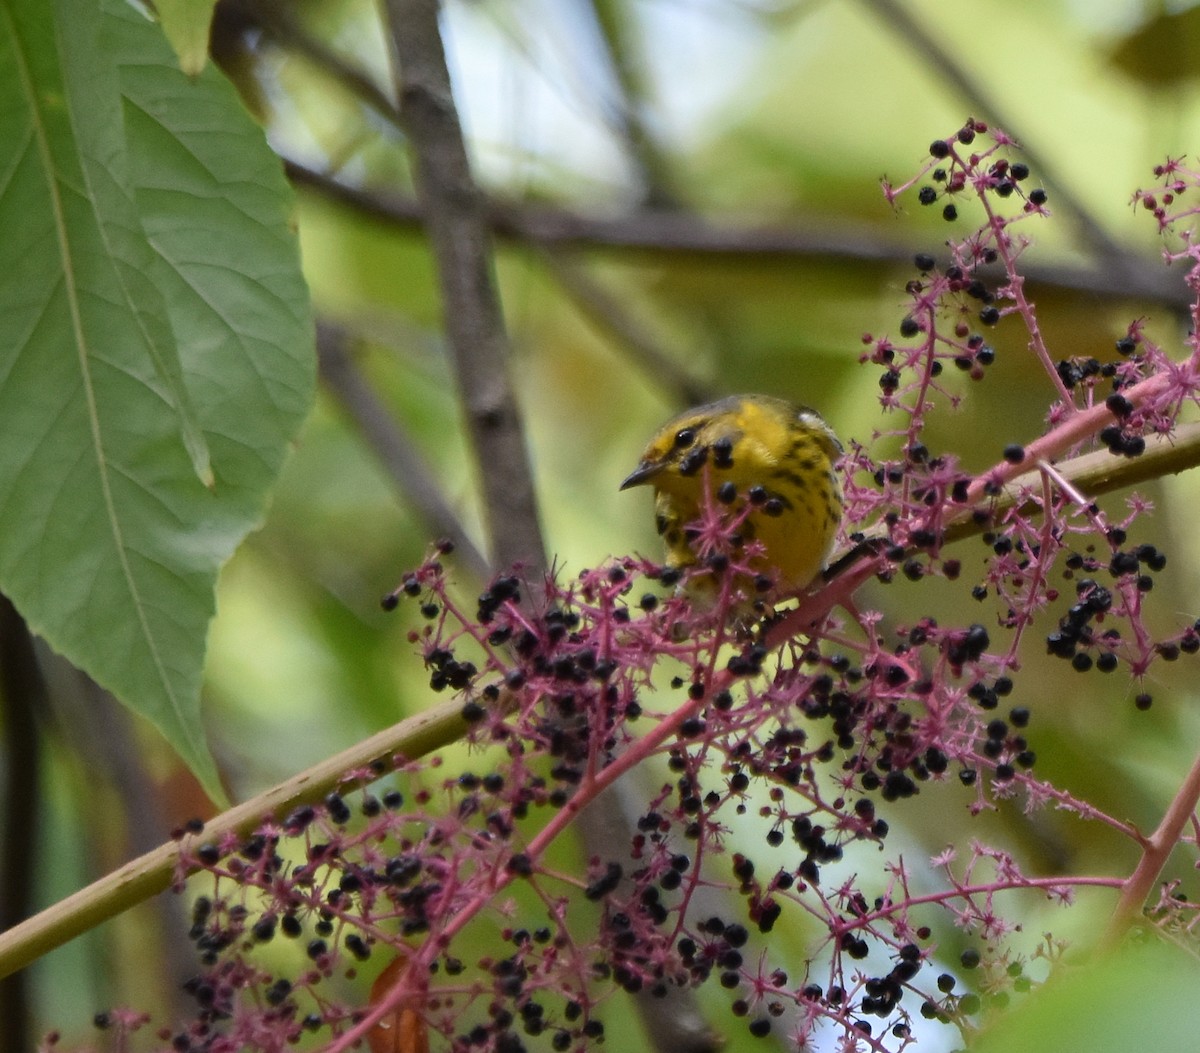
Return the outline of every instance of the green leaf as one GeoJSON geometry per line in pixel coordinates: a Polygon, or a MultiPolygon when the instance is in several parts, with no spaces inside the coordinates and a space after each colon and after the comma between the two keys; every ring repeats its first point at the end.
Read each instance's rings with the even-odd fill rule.
{"type": "Polygon", "coordinates": [[[1128,1053],[1132,1050],[1194,1050],[1200,1022],[1200,1005],[1194,997],[1200,966],[1193,954],[1147,936],[1149,944],[1103,955],[1082,966],[1060,966],[1058,975],[990,1027],[971,1046],[972,1053],[1060,1053],[1078,1050],[1093,1053],[1128,1053]]]}
{"type": "Polygon", "coordinates": [[[1182,10],[1155,14],[1117,42],[1110,52],[1109,60],[1115,67],[1147,88],[1180,90],[1200,76],[1195,59],[1197,46],[1200,46],[1200,7],[1192,6],[1182,10]]]}
{"type": "Polygon", "coordinates": [[[156,0],[156,9],[164,32],[178,59],[182,71],[190,76],[195,76],[203,70],[207,61],[210,30],[216,0],[156,0]]]}
{"type": "Polygon", "coordinates": [[[314,368],[311,322],[290,213],[292,199],[276,159],[227,82],[211,67],[193,80],[181,73],[160,30],[122,1],[8,0],[0,9],[0,322],[0,585],[48,643],[157,726],[219,800],[220,786],[201,726],[199,702],[205,643],[218,569],[263,514],[265,497],[312,399],[314,368]]]}

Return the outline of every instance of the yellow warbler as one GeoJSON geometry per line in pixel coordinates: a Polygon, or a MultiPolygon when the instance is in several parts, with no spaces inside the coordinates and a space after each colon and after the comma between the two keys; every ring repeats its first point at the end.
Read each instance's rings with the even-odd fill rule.
{"type": "Polygon", "coordinates": [[[842,488],[833,467],[843,449],[835,434],[816,411],[766,395],[737,395],[686,411],[664,424],[649,442],[636,469],[620,484],[623,489],[649,483],[655,490],[656,526],[666,545],[668,566],[683,570],[698,564],[693,525],[701,518],[707,485],[710,501],[726,506],[733,516],[748,509],[737,534],[743,542],[754,539],[762,546],[762,553],[749,562],[752,572],[774,579],[777,594],[795,593],[806,587],[824,567],[843,514],[842,488]]]}

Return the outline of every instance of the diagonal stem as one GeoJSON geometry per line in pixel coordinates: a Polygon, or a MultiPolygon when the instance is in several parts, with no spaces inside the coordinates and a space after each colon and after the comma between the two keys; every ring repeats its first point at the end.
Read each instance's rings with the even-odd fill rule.
{"type": "Polygon", "coordinates": [[[398,757],[413,760],[461,739],[467,725],[461,714],[462,702],[453,698],[378,733],[225,812],[206,824],[201,833],[181,841],[170,841],[141,856],[40,913],[0,933],[0,978],[13,974],[54,949],[169,887],[184,855],[182,850],[207,841],[220,842],[224,835],[247,836],[269,817],[284,815],[299,804],[316,802],[343,784],[359,785],[362,780],[352,777],[381,764],[388,768],[398,757]]]}
{"type": "Polygon", "coordinates": [[[1187,776],[1172,800],[1157,828],[1150,836],[1143,839],[1143,853],[1134,871],[1124,883],[1118,903],[1110,920],[1106,938],[1108,942],[1115,942],[1127,929],[1141,909],[1179,840],[1185,826],[1193,821],[1200,796],[1200,755],[1197,755],[1187,776]]]}

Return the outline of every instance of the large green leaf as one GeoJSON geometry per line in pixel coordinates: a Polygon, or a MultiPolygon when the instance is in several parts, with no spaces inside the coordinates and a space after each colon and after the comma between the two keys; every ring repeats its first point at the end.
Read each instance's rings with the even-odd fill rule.
{"type": "Polygon", "coordinates": [[[1152,935],[1147,945],[1122,947],[1120,951],[1103,954],[1085,964],[1061,965],[1048,984],[996,1021],[971,1046],[972,1053],[1128,1053],[1139,1050],[1183,1051],[1196,1049],[1200,1020],[1200,1005],[1195,996],[1200,967],[1193,952],[1160,942],[1152,935]]]}
{"type": "Polygon", "coordinates": [[[121,0],[0,0],[0,587],[48,642],[159,728],[215,795],[220,791],[199,715],[201,674],[218,568],[262,515],[267,492],[311,400],[314,380],[311,321],[290,218],[291,196],[276,159],[227,82],[211,67],[193,80],[181,73],[160,29],[121,0]]]}

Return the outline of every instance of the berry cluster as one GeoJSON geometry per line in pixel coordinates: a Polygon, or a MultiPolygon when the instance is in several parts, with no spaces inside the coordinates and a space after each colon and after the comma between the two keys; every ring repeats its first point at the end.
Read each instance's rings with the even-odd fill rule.
{"type": "MultiPolygon", "coordinates": [[[[179,1053],[278,1049],[315,1035],[336,1053],[406,1026],[454,1051],[591,1050],[615,1030],[614,993],[659,999],[677,988],[714,987],[724,1024],[801,1049],[830,1041],[843,1050],[901,1051],[939,1023],[969,1034],[988,1014],[1029,989],[1063,951],[1052,939],[1032,948],[1011,946],[1020,893],[1068,905],[1074,884],[1122,886],[1121,878],[1033,877],[1004,852],[981,843],[919,863],[903,858],[894,832],[929,795],[983,813],[1021,794],[1028,810],[1047,803],[1092,820],[1097,811],[1041,777],[1020,672],[1028,638],[1079,670],[1144,677],[1152,664],[1200,651],[1200,621],[1155,638],[1143,609],[1167,557],[1154,545],[1129,541],[1148,504],[1137,498],[1118,522],[1082,492],[1063,459],[1096,439],[1122,463],[1142,455],[1200,389],[1200,344],[1184,363],[1169,361],[1134,322],[1109,362],[1051,357],[1015,265],[1026,245],[1011,226],[1048,213],[1010,141],[976,121],[933,145],[917,196],[955,220],[966,199],[981,204],[983,225],[952,244],[948,267],[922,255],[897,341],[868,336],[866,359],[882,367],[882,406],[904,415],[901,455],[880,461],[856,444],[842,463],[849,519],[857,529],[826,581],[781,611],[759,609],[748,633],[738,590],[758,577],[729,493],[716,493],[691,529],[700,564],[672,571],[636,558],[617,559],[567,581],[500,576],[471,604],[456,598],[437,551],[384,604],[410,601],[422,620],[409,638],[424,659],[431,689],[456,696],[475,750],[467,770],[445,775],[438,760],[349,773],[342,790],[243,837],[209,841],[193,830],[186,865],[207,875],[191,924],[201,968],[188,988],[198,1007],[191,1023],[156,1037],[179,1053]],[[996,356],[978,329],[1018,318],[1055,397],[1044,436],[1002,447],[993,467],[976,474],[925,446],[924,427],[943,399],[958,404],[945,365],[979,379],[996,356]],[[985,545],[984,572],[969,583],[979,617],[913,615],[900,625],[853,602],[856,588],[871,577],[909,591],[968,576],[964,560],[943,550],[971,534],[985,545]],[[648,786],[632,835],[578,860],[563,842],[581,810],[636,768],[648,786]],[[712,609],[693,610],[687,585],[705,577],[712,609]]],[[[1193,181],[1173,166],[1153,208],[1165,224],[1193,181]]],[[[1183,896],[1163,896],[1163,927],[1181,916],[1183,896]]],[[[121,1041],[145,1022],[119,1013],[121,1041]]],[[[1108,825],[1147,847],[1127,825],[1108,825]]]]}

